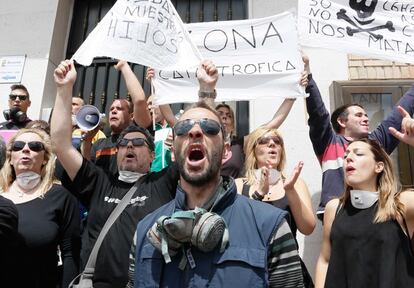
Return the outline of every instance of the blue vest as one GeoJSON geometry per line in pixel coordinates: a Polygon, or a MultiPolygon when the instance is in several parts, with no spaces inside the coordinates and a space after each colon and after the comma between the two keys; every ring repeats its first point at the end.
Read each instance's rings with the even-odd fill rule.
{"type": "Polygon", "coordinates": [[[229,188],[219,202],[214,205],[212,211],[222,216],[227,224],[229,232],[229,244],[223,253],[219,253],[219,248],[207,253],[202,252],[195,247],[185,247],[191,252],[196,266],[192,269],[188,263],[183,272],[178,266],[182,256],[181,252],[171,258],[171,262],[166,264],[162,256],[149,242],[146,237],[146,233],[159,217],[165,215],[171,215],[174,211],[183,210],[185,201],[185,194],[178,186],[176,198],[149,215],[139,222],[137,230],[137,243],[135,265],[134,287],[226,287],[234,288],[239,287],[268,287],[268,281],[267,265],[268,245],[271,237],[287,213],[275,207],[237,195],[235,183],[231,178],[229,188]]]}

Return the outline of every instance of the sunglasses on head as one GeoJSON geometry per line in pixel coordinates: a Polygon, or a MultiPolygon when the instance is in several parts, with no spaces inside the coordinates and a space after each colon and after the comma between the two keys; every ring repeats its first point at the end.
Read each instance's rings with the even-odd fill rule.
{"type": "Polygon", "coordinates": [[[23,101],[27,100],[28,96],[24,95],[18,95],[10,94],[9,97],[10,100],[14,101],[18,98],[22,101],[23,101]]]}
{"type": "Polygon", "coordinates": [[[15,141],[12,146],[11,149],[11,150],[16,152],[22,150],[25,146],[27,144],[30,150],[35,152],[39,152],[43,150],[44,150],[44,146],[42,142],[38,141],[32,141],[28,142],[20,141],[15,141]]]}
{"type": "Polygon", "coordinates": [[[146,142],[148,146],[148,144],[147,140],[144,138],[137,138],[129,139],[123,138],[118,141],[118,146],[121,147],[126,147],[130,141],[131,142],[134,147],[137,147],[144,146],[146,142]]]}
{"type": "Polygon", "coordinates": [[[198,120],[190,119],[183,120],[176,123],[173,128],[175,135],[179,136],[186,135],[192,128],[195,124],[199,124],[203,132],[204,133],[210,135],[217,135],[222,129],[222,127],[219,122],[216,121],[211,119],[205,118],[203,118],[198,120]]]}
{"type": "Polygon", "coordinates": [[[271,139],[276,145],[281,145],[282,143],[280,137],[274,135],[272,136],[261,137],[257,140],[257,144],[262,145],[268,145],[271,139]]]}

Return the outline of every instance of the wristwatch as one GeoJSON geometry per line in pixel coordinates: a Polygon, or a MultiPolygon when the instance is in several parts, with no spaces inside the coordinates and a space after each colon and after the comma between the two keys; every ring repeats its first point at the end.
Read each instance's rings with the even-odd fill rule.
{"type": "Polygon", "coordinates": [[[198,91],[198,94],[199,98],[208,98],[215,99],[217,95],[217,93],[215,89],[213,92],[210,92],[198,91]]]}

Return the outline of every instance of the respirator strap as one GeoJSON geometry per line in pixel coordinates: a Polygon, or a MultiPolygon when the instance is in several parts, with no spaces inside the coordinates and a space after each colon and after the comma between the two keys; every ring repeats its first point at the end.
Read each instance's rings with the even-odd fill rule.
{"type": "Polygon", "coordinates": [[[170,254],[169,256],[168,249],[168,245],[166,233],[164,229],[163,228],[163,222],[167,219],[171,217],[167,216],[161,216],[157,221],[157,228],[160,234],[161,238],[161,252],[164,258],[166,264],[171,262],[170,254]]]}

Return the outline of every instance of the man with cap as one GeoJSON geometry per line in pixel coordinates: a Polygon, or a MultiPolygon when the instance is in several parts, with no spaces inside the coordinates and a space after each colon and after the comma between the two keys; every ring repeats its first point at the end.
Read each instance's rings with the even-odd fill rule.
{"type": "Polygon", "coordinates": [[[117,152],[116,159],[119,172],[118,177],[106,172],[102,169],[86,159],[71,145],[71,102],[73,86],[76,79],[76,72],[72,61],[67,60],[61,62],[54,72],[54,76],[57,87],[57,93],[51,125],[51,136],[56,148],[56,155],[67,173],[63,177],[62,182],[81,202],[89,210],[82,246],[81,257],[82,267],[84,267],[100,232],[108,217],[123,197],[135,183],[139,181],[138,187],[130,202],[108,231],[99,250],[93,280],[94,288],[119,287],[125,287],[128,277],[129,252],[137,223],[146,215],[171,200],[174,196],[179,174],[173,165],[157,173],[149,173],[151,162],[153,158],[154,143],[152,137],[147,130],[138,126],[129,126],[122,131],[117,142],[117,152]]]}

